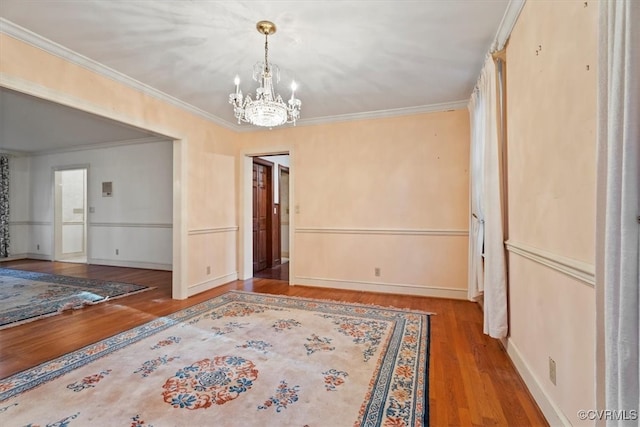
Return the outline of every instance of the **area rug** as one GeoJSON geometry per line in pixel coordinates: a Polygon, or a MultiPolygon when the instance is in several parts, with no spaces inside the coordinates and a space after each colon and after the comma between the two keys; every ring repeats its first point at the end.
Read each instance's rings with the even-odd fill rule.
{"type": "Polygon", "coordinates": [[[67,309],[76,309],[87,305],[96,304],[111,299],[149,290],[153,288],[134,284],[40,273],[12,269],[0,268],[0,329],[14,326],[48,316],[58,314],[67,309]]]}
{"type": "Polygon", "coordinates": [[[192,307],[150,322],[0,381],[0,425],[5,426],[198,426],[424,426],[428,424],[429,314],[392,308],[233,291],[192,307]]]}

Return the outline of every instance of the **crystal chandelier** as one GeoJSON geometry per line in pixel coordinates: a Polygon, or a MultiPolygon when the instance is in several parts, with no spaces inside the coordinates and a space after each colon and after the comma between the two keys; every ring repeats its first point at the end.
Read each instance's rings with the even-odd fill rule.
{"type": "Polygon", "coordinates": [[[265,53],[264,62],[259,62],[254,65],[253,74],[253,79],[259,82],[259,86],[256,90],[255,101],[248,94],[244,99],[239,86],[240,80],[237,75],[234,80],[236,92],[229,95],[229,103],[233,105],[235,115],[239,124],[243,121],[257,126],[270,127],[280,126],[286,123],[295,123],[299,118],[301,105],[301,101],[295,98],[296,83],[292,82],[291,88],[292,92],[290,98],[286,104],[280,95],[276,95],[273,80],[275,74],[276,84],[280,79],[280,75],[278,65],[268,63],[268,36],[276,33],[276,25],[269,21],[261,21],[256,24],[257,31],[265,35],[265,53]]]}

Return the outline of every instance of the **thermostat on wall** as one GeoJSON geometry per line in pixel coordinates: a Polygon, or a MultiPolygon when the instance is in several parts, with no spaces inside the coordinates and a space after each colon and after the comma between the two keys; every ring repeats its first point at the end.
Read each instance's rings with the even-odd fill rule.
{"type": "Polygon", "coordinates": [[[112,182],[103,182],[102,185],[102,196],[105,197],[111,197],[112,195],[112,182]]]}

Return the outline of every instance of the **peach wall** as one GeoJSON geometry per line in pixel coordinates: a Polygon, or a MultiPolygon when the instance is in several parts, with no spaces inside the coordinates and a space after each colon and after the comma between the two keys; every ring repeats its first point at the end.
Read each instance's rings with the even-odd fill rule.
{"type": "Polygon", "coordinates": [[[597,49],[597,3],[591,1],[589,7],[584,7],[584,1],[575,0],[556,2],[532,0],[527,3],[509,41],[507,64],[509,127],[509,239],[593,264],[595,253],[595,168],[597,49]]]}
{"type": "Polygon", "coordinates": [[[374,120],[355,121],[242,134],[242,151],[255,153],[277,151],[282,148],[291,152],[292,207],[295,223],[294,283],[299,284],[462,298],[466,298],[468,205],[469,122],[467,110],[460,110],[374,120]],[[380,276],[374,275],[375,267],[380,268],[380,276]]]}
{"type": "Polygon", "coordinates": [[[235,143],[236,133],[168,103],[98,74],[6,35],[0,33],[0,85],[20,91],[164,135],[178,141],[174,143],[174,232],[173,239],[174,297],[183,298],[237,276],[236,265],[218,254],[236,252],[237,227],[235,206],[236,182],[235,162],[237,151],[235,143]]]}
{"type": "Polygon", "coordinates": [[[463,297],[466,279],[468,127],[467,111],[461,111],[297,128],[247,134],[238,134],[165,102],[3,34],[0,38],[0,85],[106,117],[169,137],[179,142],[174,143],[174,258],[174,297],[183,298],[237,277],[238,226],[244,214],[238,211],[242,193],[239,187],[241,171],[238,144],[251,150],[267,143],[270,153],[274,146],[293,154],[292,170],[298,170],[297,183],[292,182],[292,190],[301,212],[296,219],[303,230],[296,238],[299,242],[299,275],[308,282],[341,287],[358,286],[389,291],[421,294],[427,289],[435,289],[437,295],[463,297]],[[351,248],[364,254],[349,267],[346,260],[352,254],[344,248],[351,248]],[[325,259],[331,271],[317,265],[318,256],[325,259]],[[334,228],[346,229],[348,234],[328,232],[334,228]],[[381,269],[380,277],[372,276],[375,266],[381,269]],[[321,247],[325,247],[323,255],[316,251],[321,247]]]}
{"type": "Polygon", "coordinates": [[[580,424],[576,412],[580,409],[595,409],[595,294],[593,286],[593,270],[595,247],[595,224],[597,45],[597,3],[592,1],[543,1],[529,0],[526,4],[511,35],[507,51],[508,140],[508,190],[509,244],[522,250],[509,255],[510,291],[510,335],[506,346],[551,423],[580,424]],[[549,356],[557,362],[557,385],[552,384],[549,378],[549,356]],[[581,280],[570,274],[580,269],[581,280]]]}

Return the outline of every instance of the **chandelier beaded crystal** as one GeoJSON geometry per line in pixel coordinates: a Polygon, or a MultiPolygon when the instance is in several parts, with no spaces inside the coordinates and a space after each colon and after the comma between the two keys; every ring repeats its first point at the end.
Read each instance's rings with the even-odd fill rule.
{"type": "Polygon", "coordinates": [[[234,80],[236,92],[229,95],[229,102],[234,108],[234,114],[239,124],[244,121],[257,126],[269,127],[269,128],[289,123],[295,124],[300,115],[301,101],[295,98],[296,83],[292,82],[291,88],[292,92],[290,98],[286,104],[280,95],[275,93],[274,80],[277,84],[280,79],[280,73],[277,65],[268,62],[268,36],[276,33],[276,26],[271,21],[261,21],[256,24],[257,31],[265,35],[265,53],[264,62],[259,62],[254,65],[253,74],[253,79],[259,83],[254,101],[249,94],[244,98],[239,86],[240,80],[237,75],[234,80]]]}

